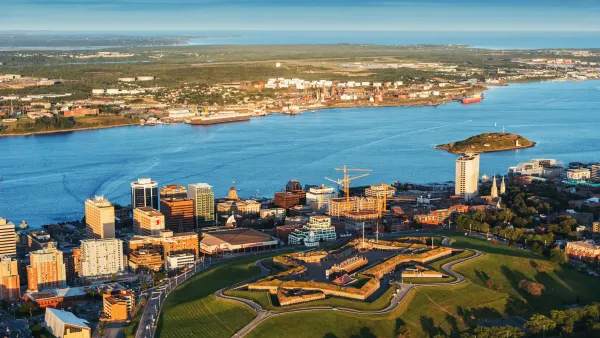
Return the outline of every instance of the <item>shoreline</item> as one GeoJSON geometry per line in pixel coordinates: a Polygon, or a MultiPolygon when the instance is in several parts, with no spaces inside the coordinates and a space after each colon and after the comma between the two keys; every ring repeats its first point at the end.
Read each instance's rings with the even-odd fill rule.
{"type": "MultiPolygon", "coordinates": [[[[302,115],[303,113],[320,110],[335,109],[365,108],[392,107],[402,107],[406,108],[415,107],[435,107],[455,102],[460,102],[461,98],[453,98],[451,99],[442,99],[438,102],[434,102],[430,100],[425,101],[400,103],[391,101],[386,101],[374,104],[370,102],[366,104],[351,104],[352,101],[345,102],[340,100],[341,104],[331,105],[325,105],[316,107],[302,108],[299,113],[295,114],[276,112],[270,114],[293,115],[302,115]]],[[[79,131],[105,129],[138,125],[138,123],[89,127],[58,130],[39,131],[23,133],[12,133],[4,134],[0,133],[0,138],[7,137],[29,136],[44,135],[75,132],[79,131]]],[[[534,80],[536,81],[509,82],[497,84],[486,84],[479,90],[468,91],[465,95],[470,95],[478,91],[485,92],[491,87],[506,87],[513,83],[533,83],[554,82],[557,80],[534,80]]],[[[507,150],[487,151],[490,152],[517,150],[515,149],[505,149],[507,150]]],[[[531,148],[529,147],[516,148],[519,149],[531,148]]]]}
{"type": "Polygon", "coordinates": [[[123,127],[138,125],[140,123],[130,123],[128,124],[124,124],[105,126],[85,127],[81,128],[65,129],[57,130],[41,131],[22,133],[16,133],[4,134],[0,133],[0,138],[5,137],[31,136],[53,134],[66,133],[81,131],[92,130],[105,129],[123,127]]]}
{"type": "MultiPolygon", "coordinates": [[[[490,153],[499,152],[510,151],[514,150],[527,149],[535,147],[537,143],[532,141],[532,144],[528,146],[524,146],[516,148],[512,148],[498,149],[485,151],[481,152],[476,152],[479,154],[490,153]]],[[[454,152],[443,149],[437,146],[433,148],[435,149],[444,151],[450,154],[457,155],[465,154],[465,152],[454,152]]]]}

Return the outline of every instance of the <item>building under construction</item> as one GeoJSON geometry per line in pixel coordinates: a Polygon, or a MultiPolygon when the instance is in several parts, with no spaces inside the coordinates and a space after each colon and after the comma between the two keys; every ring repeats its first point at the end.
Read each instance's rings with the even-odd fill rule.
{"type": "Polygon", "coordinates": [[[378,213],[378,201],[376,198],[368,197],[367,198],[361,197],[350,197],[349,199],[345,198],[335,198],[329,199],[329,204],[328,213],[331,217],[340,218],[347,217],[347,214],[353,212],[367,212],[378,213]]]}

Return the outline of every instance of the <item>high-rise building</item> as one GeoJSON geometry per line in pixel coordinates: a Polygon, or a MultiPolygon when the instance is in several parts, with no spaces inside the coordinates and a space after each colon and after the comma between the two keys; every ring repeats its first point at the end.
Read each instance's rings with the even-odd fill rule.
{"type": "Polygon", "coordinates": [[[329,199],[333,198],[337,198],[338,194],[333,187],[328,187],[323,185],[319,187],[311,187],[306,195],[306,204],[319,213],[323,213],[327,212],[329,199]]]}
{"type": "Polygon", "coordinates": [[[178,185],[169,185],[162,187],[160,190],[160,199],[173,198],[186,198],[187,196],[187,191],[186,187],[178,185]]]}
{"type": "Polygon", "coordinates": [[[0,218],[0,255],[16,255],[16,240],[15,225],[12,223],[1,217],[0,218]]]}
{"type": "Polygon", "coordinates": [[[469,201],[478,195],[479,171],[479,166],[480,158],[479,154],[468,153],[456,159],[455,194],[460,197],[466,201],[469,201]]]}
{"type": "Polygon", "coordinates": [[[600,180],[600,163],[596,163],[592,165],[591,165],[590,169],[591,173],[591,178],[593,179],[600,180]]]}
{"type": "Polygon", "coordinates": [[[215,205],[214,194],[211,186],[205,183],[188,184],[188,197],[194,201],[194,214],[197,226],[201,226],[210,222],[214,222],[215,218],[215,205]]]}
{"type": "Polygon", "coordinates": [[[30,263],[27,268],[28,291],[36,291],[54,288],[63,288],[67,286],[66,281],[66,269],[64,264],[62,251],[52,247],[36,251],[30,252],[30,263]]]}
{"type": "Polygon", "coordinates": [[[43,231],[34,231],[27,234],[27,247],[28,251],[34,251],[43,249],[51,247],[56,247],[56,241],[47,233],[43,231]]]}
{"type": "Polygon", "coordinates": [[[165,218],[165,228],[174,232],[187,232],[195,230],[194,204],[194,200],[187,198],[161,198],[160,204],[161,206],[161,211],[165,218]]]}
{"type": "Polygon", "coordinates": [[[6,301],[7,300],[20,299],[20,281],[18,269],[18,263],[16,258],[5,255],[6,256],[0,256],[0,300],[6,301]]]}
{"type": "Polygon", "coordinates": [[[165,219],[164,215],[157,210],[153,208],[149,207],[139,207],[134,209],[133,214],[133,229],[135,234],[144,236],[157,235],[165,228],[165,219]]]}
{"type": "Polygon", "coordinates": [[[102,196],[96,196],[92,199],[86,200],[85,205],[86,230],[88,238],[93,239],[115,238],[115,215],[114,208],[108,200],[102,196]]]}
{"type": "Polygon", "coordinates": [[[81,277],[90,277],[107,276],[119,273],[125,271],[125,265],[123,253],[123,242],[118,239],[90,239],[81,241],[79,266],[79,273],[81,277]]]}
{"type": "Polygon", "coordinates": [[[159,196],[158,183],[153,181],[149,178],[139,178],[138,181],[131,183],[132,208],[145,207],[151,207],[157,209],[159,208],[159,196]]]}

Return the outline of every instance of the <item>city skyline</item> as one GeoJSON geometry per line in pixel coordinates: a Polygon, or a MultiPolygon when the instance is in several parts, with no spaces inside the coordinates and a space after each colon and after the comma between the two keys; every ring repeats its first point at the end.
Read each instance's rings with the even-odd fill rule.
{"type": "Polygon", "coordinates": [[[422,2],[408,1],[334,1],[325,2],[309,1],[299,4],[269,0],[254,1],[244,0],[231,1],[225,4],[213,0],[197,1],[185,0],[165,1],[113,0],[100,2],[88,0],[17,0],[3,6],[5,17],[0,24],[0,31],[21,30],[92,31],[147,30],[157,31],[170,30],[332,30],[348,31],[359,30],[426,31],[600,31],[600,5],[595,1],[572,1],[567,4],[559,1],[530,1],[525,3],[510,0],[499,3],[485,4],[480,1],[463,0],[450,3],[430,0],[422,2]]]}

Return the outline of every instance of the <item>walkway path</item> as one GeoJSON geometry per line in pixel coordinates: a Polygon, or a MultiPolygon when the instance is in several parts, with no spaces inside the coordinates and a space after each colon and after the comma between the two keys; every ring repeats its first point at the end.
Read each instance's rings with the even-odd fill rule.
{"type": "Polygon", "coordinates": [[[240,286],[262,278],[270,274],[270,271],[263,266],[260,260],[255,263],[262,270],[260,275],[247,280],[217,291],[215,295],[219,298],[240,302],[250,307],[258,313],[257,317],[234,335],[233,337],[242,337],[246,335],[267,318],[288,313],[315,311],[336,311],[369,315],[376,314],[383,314],[388,313],[396,309],[399,304],[403,301],[411,289],[421,287],[440,287],[464,283],[465,277],[451,269],[456,265],[475,259],[483,255],[483,253],[477,250],[469,250],[475,252],[475,255],[444,264],[441,268],[448,274],[455,278],[455,281],[448,283],[416,284],[409,284],[401,283],[399,288],[394,295],[390,303],[386,308],[379,310],[365,311],[347,308],[332,307],[328,306],[309,307],[296,309],[272,311],[265,310],[257,302],[243,298],[224,295],[224,291],[236,288],[240,286]]]}

